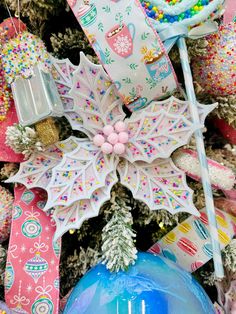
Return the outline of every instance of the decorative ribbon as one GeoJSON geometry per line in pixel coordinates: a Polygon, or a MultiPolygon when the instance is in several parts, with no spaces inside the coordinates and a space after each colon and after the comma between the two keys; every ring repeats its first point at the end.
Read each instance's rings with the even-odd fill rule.
{"type": "Polygon", "coordinates": [[[55,227],[50,217],[45,214],[42,210],[46,201],[46,193],[40,189],[34,189],[28,190],[23,186],[16,186],[15,191],[14,213],[13,213],[11,234],[8,252],[5,277],[5,296],[7,305],[17,313],[39,314],[40,313],[55,314],[59,313],[59,270],[60,248],[60,242],[53,242],[53,238],[55,231],[55,227]]]}
{"type": "MultiPolygon", "coordinates": [[[[179,38],[183,37],[187,37],[193,39],[198,39],[206,36],[217,31],[218,27],[216,22],[212,22],[208,21],[210,22],[206,22],[199,26],[194,27],[190,29],[186,25],[182,24],[177,25],[174,27],[167,24],[166,27],[159,31],[159,35],[161,39],[164,43],[165,49],[169,52],[174,45],[178,40],[179,38]]],[[[155,25],[156,21],[153,21],[154,25],[155,25]]]]}
{"type": "Polygon", "coordinates": [[[131,0],[127,2],[126,0],[114,0],[110,1],[104,0],[95,0],[92,5],[86,4],[81,0],[67,0],[100,60],[111,79],[116,85],[119,93],[125,105],[132,111],[137,110],[147,105],[155,99],[160,99],[170,94],[177,86],[175,74],[171,63],[158,35],[153,28],[151,23],[145,14],[138,0],[131,0]]]}
{"type": "MultiPolygon", "coordinates": [[[[195,271],[209,261],[213,256],[213,250],[210,237],[210,231],[208,218],[205,209],[202,209],[200,219],[192,216],[181,223],[159,241],[152,246],[148,251],[152,253],[161,254],[175,262],[188,271],[193,272],[195,271]]],[[[236,235],[236,218],[228,214],[216,209],[216,217],[219,228],[218,229],[218,233],[221,249],[230,243],[231,239],[236,235]]]]}
{"type": "Polygon", "coordinates": [[[225,9],[224,16],[223,20],[224,24],[227,24],[233,21],[234,22],[236,22],[236,4],[235,0],[226,0],[226,5],[225,9]]]}

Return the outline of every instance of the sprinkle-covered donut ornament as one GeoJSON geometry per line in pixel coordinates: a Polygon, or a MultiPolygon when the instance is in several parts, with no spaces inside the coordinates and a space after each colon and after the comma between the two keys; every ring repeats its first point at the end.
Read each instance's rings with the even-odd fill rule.
{"type": "Polygon", "coordinates": [[[156,21],[155,25],[158,31],[165,29],[167,24],[173,24],[174,27],[182,25],[188,27],[192,27],[210,18],[215,17],[222,8],[223,0],[149,0],[141,0],[142,5],[146,12],[148,16],[156,21]]]}
{"type": "MultiPolygon", "coordinates": [[[[187,149],[180,149],[174,153],[173,158],[174,162],[178,168],[182,170],[190,177],[197,181],[201,181],[200,167],[197,152],[193,150],[187,149]]],[[[233,188],[235,181],[235,177],[234,172],[230,168],[226,167],[215,161],[207,158],[208,164],[211,183],[214,188],[224,190],[230,190],[233,188]]]]}

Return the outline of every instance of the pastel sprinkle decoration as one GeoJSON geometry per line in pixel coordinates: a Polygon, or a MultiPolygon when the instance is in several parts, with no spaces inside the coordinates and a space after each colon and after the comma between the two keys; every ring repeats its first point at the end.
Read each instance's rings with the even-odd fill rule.
{"type": "Polygon", "coordinates": [[[2,46],[2,62],[3,70],[5,74],[5,78],[8,83],[12,83],[17,77],[21,77],[26,78],[30,77],[33,73],[32,67],[37,63],[42,63],[43,69],[47,72],[50,68],[50,62],[49,55],[46,50],[44,44],[41,39],[32,34],[28,32],[19,33],[15,38],[11,39],[2,46]]]}
{"type": "MultiPolygon", "coordinates": [[[[215,24],[211,20],[217,17],[222,9],[223,0],[209,0],[202,5],[203,1],[185,0],[174,5],[169,5],[169,1],[159,0],[152,0],[151,5],[155,5],[159,10],[163,10],[165,16],[165,20],[159,19],[155,19],[155,16],[150,16],[153,20],[156,29],[165,43],[164,44],[169,51],[176,42],[179,50],[181,64],[183,72],[187,96],[191,106],[190,107],[192,119],[197,124],[200,120],[199,114],[197,108],[197,102],[194,87],[191,68],[189,63],[188,52],[185,40],[189,35],[190,30],[201,36],[211,33],[216,30],[215,24]],[[192,12],[186,12],[186,6],[192,8],[192,12]],[[179,15],[184,13],[183,18],[179,15]],[[167,18],[166,14],[171,17],[167,18]]],[[[217,230],[217,223],[215,217],[215,212],[211,185],[206,155],[205,151],[203,135],[201,129],[196,129],[195,134],[196,144],[201,171],[201,175],[208,216],[210,223],[210,231],[212,248],[215,271],[216,277],[220,278],[224,278],[224,273],[220,248],[219,237],[217,230]]]]}
{"type": "Polygon", "coordinates": [[[199,56],[195,58],[193,63],[192,63],[194,79],[199,83],[204,90],[204,93],[219,96],[236,95],[236,49],[235,45],[236,41],[236,23],[231,23],[220,26],[218,32],[211,35],[206,38],[208,42],[207,49],[207,54],[203,56],[199,56]]]}
{"type": "Polygon", "coordinates": [[[9,86],[9,84],[7,84],[5,79],[4,76],[4,72],[2,67],[1,58],[0,59],[0,122],[6,119],[6,116],[9,109],[12,104],[13,100],[11,92],[9,86]]]}
{"type": "Polygon", "coordinates": [[[173,97],[167,101],[155,102],[141,111],[132,114],[131,118],[126,118],[122,108],[122,101],[117,95],[116,89],[101,65],[96,65],[87,60],[85,56],[81,53],[80,64],[73,73],[72,82],[70,82],[70,65],[64,61],[55,60],[53,66],[56,83],[60,90],[60,95],[64,100],[72,97],[72,108],[66,112],[70,115],[70,122],[73,129],[83,131],[88,138],[80,138],[72,137],[65,141],[57,143],[56,147],[64,150],[61,156],[50,148],[36,154],[32,155],[30,159],[22,163],[20,171],[7,182],[20,182],[29,187],[43,187],[48,193],[48,199],[45,209],[54,208],[53,216],[57,225],[55,239],[71,229],[78,229],[85,220],[98,215],[100,206],[110,198],[110,191],[118,179],[116,174],[119,173],[121,183],[132,191],[134,198],[144,201],[153,210],[165,209],[172,213],[185,211],[198,216],[198,212],[192,201],[193,191],[187,186],[184,173],[175,166],[169,157],[176,148],[186,144],[194,131],[202,127],[205,117],[214,107],[206,108],[197,103],[200,114],[200,124],[192,123],[188,102],[178,100],[173,97]],[[65,80],[68,84],[67,93],[65,87],[65,80]],[[65,146],[70,146],[71,150],[65,150],[65,146]]]}
{"type": "Polygon", "coordinates": [[[142,6],[146,12],[147,16],[153,19],[159,23],[157,24],[176,24],[180,24],[188,26],[192,26],[196,25],[204,20],[212,19],[217,16],[218,12],[222,7],[223,0],[149,0],[140,0],[142,6]]]}

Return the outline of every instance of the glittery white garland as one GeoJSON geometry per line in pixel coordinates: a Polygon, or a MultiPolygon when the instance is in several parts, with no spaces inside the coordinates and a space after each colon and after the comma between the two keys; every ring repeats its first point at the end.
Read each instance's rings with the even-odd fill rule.
{"type": "MultiPolygon", "coordinates": [[[[235,176],[233,171],[229,168],[222,165],[215,161],[208,158],[207,160],[208,162],[209,171],[211,183],[214,188],[225,190],[231,190],[235,182],[235,176]]],[[[200,166],[199,161],[197,157],[197,153],[195,151],[188,149],[181,149],[174,153],[173,160],[177,167],[184,171],[187,175],[196,180],[201,182],[200,166]]]]}

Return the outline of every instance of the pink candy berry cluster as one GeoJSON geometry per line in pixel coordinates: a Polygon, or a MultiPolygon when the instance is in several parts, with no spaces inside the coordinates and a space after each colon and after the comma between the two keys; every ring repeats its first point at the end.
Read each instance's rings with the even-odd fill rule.
{"type": "Polygon", "coordinates": [[[127,127],[125,123],[121,121],[118,121],[114,126],[110,125],[105,125],[103,128],[103,134],[98,134],[94,136],[93,141],[93,142],[96,146],[101,147],[101,151],[105,154],[110,154],[114,152],[116,154],[120,155],[124,153],[125,151],[125,145],[128,141],[129,138],[127,130],[127,127]]]}

